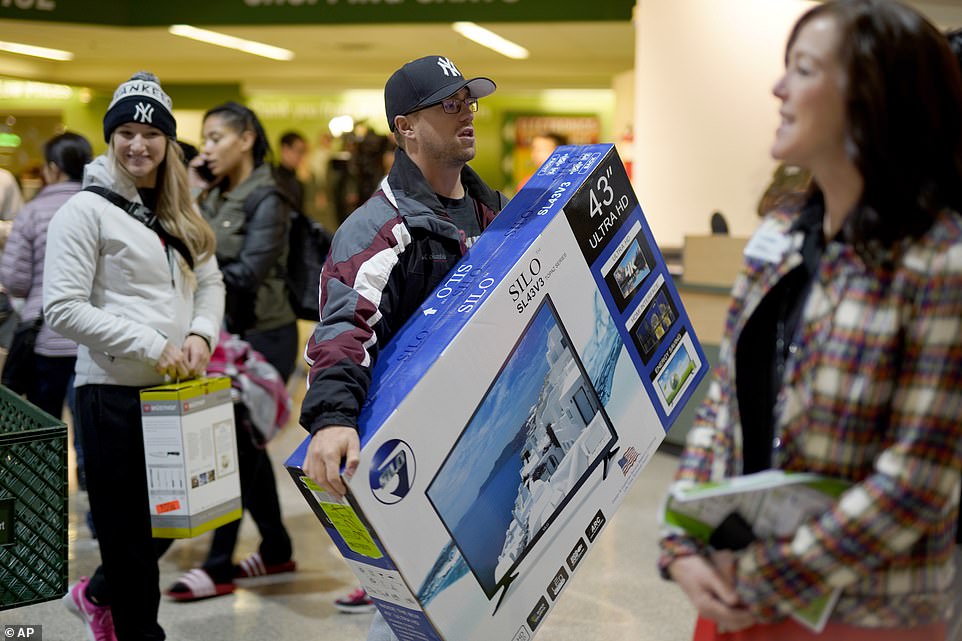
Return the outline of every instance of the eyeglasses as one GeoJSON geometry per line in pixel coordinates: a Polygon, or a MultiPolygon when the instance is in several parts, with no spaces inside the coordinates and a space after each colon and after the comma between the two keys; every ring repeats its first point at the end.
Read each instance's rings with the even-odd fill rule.
{"type": "Polygon", "coordinates": [[[407,113],[406,115],[415,113],[440,105],[445,113],[450,114],[459,114],[462,102],[467,107],[470,112],[477,112],[479,108],[479,101],[477,97],[468,96],[463,99],[455,98],[447,98],[439,102],[424,106],[407,113]]]}
{"type": "Polygon", "coordinates": [[[452,114],[456,114],[460,112],[462,102],[471,112],[477,112],[479,108],[479,103],[478,98],[468,96],[463,99],[453,98],[448,98],[443,100],[439,103],[445,113],[452,114]]]}

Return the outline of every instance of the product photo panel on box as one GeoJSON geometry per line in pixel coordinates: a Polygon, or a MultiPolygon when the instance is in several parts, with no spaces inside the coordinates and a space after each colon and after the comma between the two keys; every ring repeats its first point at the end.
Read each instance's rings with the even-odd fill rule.
{"type": "Polygon", "coordinates": [[[613,145],[559,147],[391,341],[382,347],[372,371],[371,393],[360,414],[361,460],[343,501],[336,500],[307,479],[301,471],[309,440],[305,440],[286,462],[292,478],[401,641],[519,641],[533,638],[581,564],[585,563],[625,495],[708,370],[709,366],[613,145]]]}
{"type": "Polygon", "coordinates": [[[237,448],[230,378],[225,377],[199,379],[149,388],[141,391],[142,418],[148,491],[153,536],[163,538],[189,538],[240,518],[242,513],[237,448]]]}

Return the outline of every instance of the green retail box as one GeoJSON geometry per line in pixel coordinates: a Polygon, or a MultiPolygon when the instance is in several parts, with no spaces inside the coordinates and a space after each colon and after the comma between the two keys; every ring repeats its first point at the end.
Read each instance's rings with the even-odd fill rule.
{"type": "Polygon", "coordinates": [[[0,610],[58,599],[66,593],[68,576],[67,495],[67,430],[65,424],[26,401],[4,386],[0,386],[0,610]]]}

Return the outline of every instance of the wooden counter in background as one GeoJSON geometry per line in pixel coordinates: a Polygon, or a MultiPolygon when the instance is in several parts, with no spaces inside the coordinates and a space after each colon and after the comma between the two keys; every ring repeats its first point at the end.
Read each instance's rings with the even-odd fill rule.
{"type": "MultiPolygon", "coordinates": [[[[686,236],[682,256],[681,276],[674,280],[685,309],[710,365],[714,366],[717,361],[726,316],[730,302],[730,290],[742,266],[742,254],[748,239],[728,236],[686,236]]],[[[676,420],[665,441],[669,449],[681,447],[693,421],[697,409],[706,394],[711,376],[702,380],[688,404],[676,420]]]]}
{"type": "Polygon", "coordinates": [[[709,236],[685,236],[682,257],[683,277],[685,284],[726,288],[729,291],[741,268],[743,252],[748,238],[713,235],[709,236]]]}

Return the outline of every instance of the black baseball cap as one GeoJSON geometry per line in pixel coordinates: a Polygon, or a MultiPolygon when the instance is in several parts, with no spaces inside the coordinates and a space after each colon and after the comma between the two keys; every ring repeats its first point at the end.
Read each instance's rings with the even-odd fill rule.
{"type": "Polygon", "coordinates": [[[395,130],[395,117],[437,104],[466,87],[474,98],[480,98],[490,95],[495,91],[497,85],[491,80],[482,76],[467,80],[449,58],[437,55],[430,55],[408,62],[392,74],[385,86],[385,108],[391,132],[395,130]]]}

